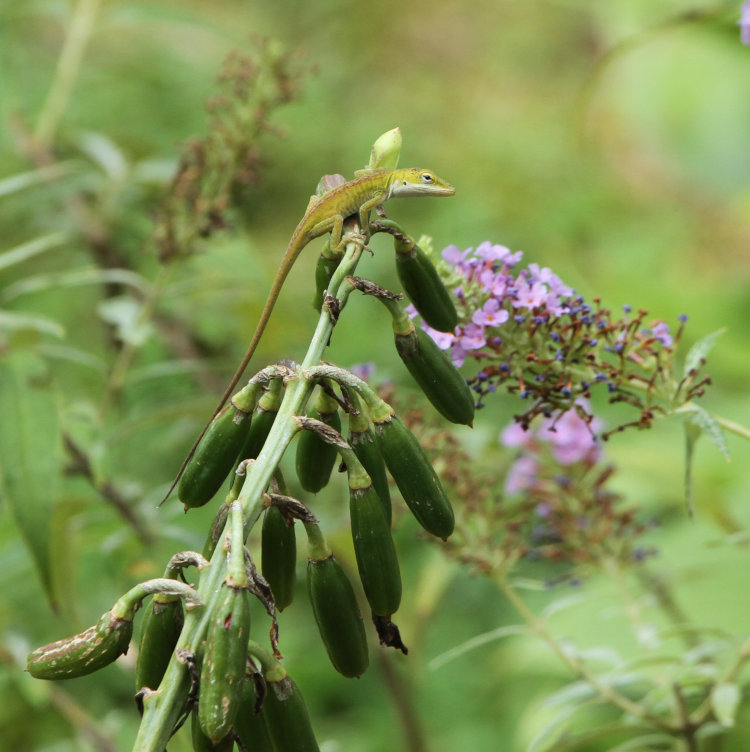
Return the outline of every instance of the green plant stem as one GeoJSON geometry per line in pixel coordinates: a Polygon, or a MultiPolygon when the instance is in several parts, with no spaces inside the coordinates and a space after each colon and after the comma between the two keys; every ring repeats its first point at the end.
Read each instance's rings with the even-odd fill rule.
{"type": "Polygon", "coordinates": [[[642,644],[646,629],[641,608],[634,598],[624,579],[622,569],[619,564],[613,556],[605,555],[600,560],[603,569],[613,582],[624,605],[625,612],[630,620],[638,642],[642,644]]]}
{"type": "MultiPolygon", "coordinates": [[[[218,600],[220,587],[226,573],[226,557],[221,546],[217,546],[211,559],[211,565],[201,572],[198,592],[206,607],[188,610],[177,647],[158,690],[143,698],[143,717],[132,752],[163,752],[176,723],[186,707],[190,685],[190,678],[185,657],[197,655],[205,634],[209,618],[218,600]]],[[[258,519],[263,509],[263,493],[268,485],[285,450],[297,431],[294,416],[302,413],[314,386],[314,381],[305,375],[305,370],[320,361],[335,326],[327,309],[321,315],[304,359],[297,371],[297,377],[288,383],[278,414],[264,446],[256,460],[249,468],[238,500],[242,506],[246,536],[258,519]]],[[[345,276],[353,273],[361,254],[362,244],[350,242],[343,260],[331,279],[328,293],[337,298],[345,276]]]]}
{"type": "Polygon", "coordinates": [[[378,664],[388,689],[388,696],[392,701],[402,727],[406,752],[428,752],[429,748],[422,727],[421,721],[414,702],[414,695],[408,683],[398,672],[389,653],[379,649],[377,653],[378,664]]]}
{"type": "Polygon", "coordinates": [[[91,35],[101,0],[79,0],[76,5],[69,29],[57,63],[54,78],[38,119],[34,135],[36,140],[45,147],[49,147],[54,141],[56,132],[70,97],[80,70],[82,60],[91,35]]]}
{"type": "MultiPolygon", "coordinates": [[[[731,683],[735,681],[746,664],[750,659],[750,636],[748,636],[741,646],[733,662],[729,665],[721,676],[716,679],[715,685],[731,683]]],[[[698,727],[704,723],[712,713],[711,695],[710,692],[703,701],[693,712],[690,716],[691,723],[694,727],[698,727]]]]}
{"type": "Polygon", "coordinates": [[[682,734],[686,752],[698,752],[698,747],[695,735],[697,728],[691,721],[685,698],[679,683],[673,683],[673,691],[681,722],[682,734]]]}
{"type": "Polygon", "coordinates": [[[586,666],[580,659],[566,651],[549,631],[545,625],[531,610],[504,576],[498,576],[494,580],[508,600],[536,634],[568,668],[591,686],[603,700],[609,702],[629,714],[652,725],[670,732],[679,732],[680,728],[673,725],[661,718],[650,713],[643,707],[600,681],[586,666]]]}

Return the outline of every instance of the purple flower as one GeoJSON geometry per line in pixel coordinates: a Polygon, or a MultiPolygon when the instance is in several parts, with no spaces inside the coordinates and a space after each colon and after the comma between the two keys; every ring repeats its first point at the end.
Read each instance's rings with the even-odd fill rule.
{"type": "Polygon", "coordinates": [[[502,245],[492,244],[488,241],[485,241],[476,248],[475,255],[483,259],[488,262],[497,261],[504,261],[512,255],[510,249],[502,245]]]}
{"type": "Polygon", "coordinates": [[[457,340],[451,347],[450,352],[451,361],[456,368],[460,368],[465,361],[467,352],[457,340]]]}
{"type": "Polygon", "coordinates": [[[367,381],[371,378],[375,371],[376,367],[373,362],[358,363],[350,367],[350,371],[361,379],[367,381]]]}
{"type": "Polygon", "coordinates": [[[455,333],[437,331],[423,323],[423,328],[433,341],[437,344],[440,349],[445,350],[449,349],[456,339],[455,333]]]}
{"type": "Polygon", "coordinates": [[[519,263],[523,256],[523,251],[519,251],[510,254],[505,258],[503,259],[504,265],[508,268],[512,268],[518,263],[519,263]]]}
{"type": "Polygon", "coordinates": [[[480,326],[498,326],[509,319],[509,315],[508,311],[501,307],[499,301],[495,298],[491,298],[484,303],[483,309],[475,311],[472,317],[472,322],[480,326]]]}
{"type": "Polygon", "coordinates": [[[528,269],[530,273],[530,278],[532,282],[541,282],[550,285],[553,278],[557,280],[557,277],[549,267],[540,267],[538,263],[533,262],[528,265],[528,269]]]}
{"type": "Polygon", "coordinates": [[[512,447],[525,446],[529,443],[533,436],[532,432],[524,427],[519,423],[513,421],[504,428],[500,435],[500,442],[507,447],[512,447]]]}
{"type": "Polygon", "coordinates": [[[512,304],[517,308],[523,307],[531,309],[541,306],[545,301],[548,292],[546,286],[540,282],[530,283],[524,280],[518,286],[516,293],[516,297],[512,304]]]}
{"type": "Polygon", "coordinates": [[[456,245],[448,245],[442,252],[442,256],[444,260],[455,265],[460,265],[471,252],[472,248],[465,249],[467,251],[461,251],[456,245]]]}
{"type": "Polygon", "coordinates": [[[652,326],[652,336],[667,348],[673,344],[673,339],[670,333],[668,324],[662,320],[652,326]]]}
{"type": "Polygon", "coordinates": [[[508,291],[509,281],[512,282],[512,279],[501,273],[497,274],[490,269],[485,269],[480,272],[478,279],[481,285],[493,295],[498,298],[504,298],[508,291]]]}
{"type": "Polygon", "coordinates": [[[464,327],[462,331],[458,328],[451,347],[451,358],[453,363],[456,367],[460,367],[464,362],[469,351],[478,349],[484,346],[486,342],[484,335],[483,328],[472,323],[464,327]]]}
{"type": "Polygon", "coordinates": [[[524,454],[517,459],[511,467],[506,477],[504,487],[506,494],[511,495],[529,489],[534,485],[539,467],[536,459],[530,455],[524,454]]]}
{"type": "Polygon", "coordinates": [[[458,336],[461,345],[467,350],[474,350],[483,347],[486,343],[483,328],[475,324],[469,324],[463,328],[463,333],[458,336]]]}
{"type": "Polygon", "coordinates": [[[581,461],[585,461],[591,464],[595,463],[600,458],[602,450],[596,439],[595,434],[601,427],[601,422],[595,419],[588,423],[580,417],[575,409],[571,408],[567,411],[555,422],[548,420],[538,433],[539,439],[550,442],[556,460],[561,464],[566,466],[581,461]]]}
{"type": "Polygon", "coordinates": [[[543,518],[549,517],[552,511],[549,503],[545,502],[540,502],[536,507],[534,511],[538,517],[543,518]]]}
{"type": "Polygon", "coordinates": [[[741,39],[742,44],[750,45],[750,0],[746,0],[741,7],[740,14],[740,18],[737,22],[740,27],[741,39]]]}
{"type": "Polygon", "coordinates": [[[556,292],[549,292],[544,300],[544,304],[547,310],[554,316],[561,316],[566,312],[566,308],[563,304],[558,293],[556,292]]]}

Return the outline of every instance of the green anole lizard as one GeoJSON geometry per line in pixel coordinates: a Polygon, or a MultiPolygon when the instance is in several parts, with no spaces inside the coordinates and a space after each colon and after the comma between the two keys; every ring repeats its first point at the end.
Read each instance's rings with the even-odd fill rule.
{"type": "Polygon", "coordinates": [[[343,222],[348,216],[358,215],[360,228],[368,229],[370,212],[391,197],[410,196],[449,196],[455,194],[455,188],[428,170],[417,168],[401,169],[364,171],[357,177],[332,189],[318,197],[313,197],[306,212],[293,234],[272,283],[271,288],[248,348],[229,385],[226,389],[212,416],[193,445],[165,499],[170,495],[211,422],[220,411],[239,381],[262,336],[282,287],[296,259],[310,241],[327,233],[331,233],[331,249],[342,251],[348,241],[345,235],[342,239],[343,222]]]}

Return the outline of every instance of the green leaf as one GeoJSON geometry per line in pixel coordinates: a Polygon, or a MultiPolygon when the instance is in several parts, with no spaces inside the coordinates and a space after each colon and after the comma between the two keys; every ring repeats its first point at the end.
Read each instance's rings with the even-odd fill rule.
{"type": "Polygon", "coordinates": [[[0,198],[4,197],[33,186],[62,177],[73,172],[81,166],[77,162],[70,160],[71,161],[61,162],[31,171],[16,174],[0,180],[0,198]]]}
{"type": "Polygon", "coordinates": [[[683,377],[687,376],[689,372],[699,367],[702,359],[704,359],[713,348],[718,337],[724,333],[726,329],[722,328],[706,336],[694,344],[686,355],[683,377]]]}
{"type": "Polygon", "coordinates": [[[133,297],[126,295],[121,295],[100,302],[97,307],[100,317],[108,323],[114,325],[119,339],[135,346],[141,346],[148,340],[154,328],[142,317],[143,305],[133,297]]]}
{"type": "Polygon", "coordinates": [[[537,733],[527,746],[526,752],[539,752],[546,749],[554,749],[556,744],[561,738],[567,729],[568,722],[573,715],[578,711],[583,708],[598,704],[601,702],[597,699],[583,701],[578,704],[563,706],[560,711],[553,716],[537,733]]]}
{"type": "Polygon", "coordinates": [[[675,739],[666,733],[643,734],[630,739],[609,749],[608,752],[646,752],[649,750],[671,750],[675,748],[675,739]]]}
{"type": "Polygon", "coordinates": [[[65,329],[59,324],[53,320],[43,316],[12,311],[0,311],[0,331],[4,331],[13,332],[23,330],[32,330],[42,334],[48,334],[57,337],[61,339],[65,337],[65,329]]]}
{"type": "Polygon", "coordinates": [[[524,625],[508,625],[476,636],[445,652],[432,659],[429,664],[429,668],[432,670],[438,669],[447,663],[460,657],[466,653],[477,648],[511,635],[528,634],[530,630],[524,625]]]}
{"type": "Polygon", "coordinates": [[[711,692],[710,699],[712,708],[717,719],[722,726],[729,727],[734,726],[737,711],[741,696],[740,688],[735,683],[721,683],[714,686],[711,692]]]}
{"type": "Polygon", "coordinates": [[[40,578],[52,607],[57,609],[57,601],[52,570],[51,543],[53,509],[56,497],[61,465],[61,431],[53,383],[39,384],[44,373],[43,361],[27,353],[6,356],[0,360],[0,413],[3,417],[0,435],[0,495],[13,514],[22,536],[33,558],[40,578]]]}
{"type": "Polygon", "coordinates": [[[25,261],[50,249],[61,245],[67,241],[69,236],[65,233],[61,232],[57,232],[39,237],[8,250],[0,253],[0,270],[5,269],[15,264],[25,261]]]}
{"type": "Polygon", "coordinates": [[[556,599],[547,605],[540,614],[543,619],[547,619],[551,616],[566,609],[579,604],[589,599],[588,595],[584,593],[574,593],[556,599]]]}
{"type": "Polygon", "coordinates": [[[701,433],[707,437],[720,451],[728,462],[730,458],[729,451],[723,431],[718,421],[709,413],[701,407],[693,404],[688,415],[688,420],[700,429],[701,433]]]}
{"type": "Polygon", "coordinates": [[[108,284],[129,285],[144,293],[148,290],[148,283],[141,275],[126,269],[101,269],[94,267],[87,267],[64,272],[57,272],[29,277],[11,285],[2,292],[2,300],[8,301],[29,293],[52,289],[57,290],[63,287],[70,287],[94,284],[108,284]]]}
{"type": "Polygon", "coordinates": [[[570,703],[593,698],[597,694],[588,682],[580,680],[571,683],[544,698],[541,703],[543,708],[552,708],[570,703]]]}
{"type": "Polygon", "coordinates": [[[123,181],[128,173],[129,166],[124,154],[117,144],[109,136],[95,132],[85,132],[78,138],[79,148],[112,179],[118,181],[123,181]]]}

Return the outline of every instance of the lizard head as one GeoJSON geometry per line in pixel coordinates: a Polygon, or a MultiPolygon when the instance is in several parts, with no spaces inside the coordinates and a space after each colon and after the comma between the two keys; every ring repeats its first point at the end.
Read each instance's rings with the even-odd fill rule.
{"type": "Polygon", "coordinates": [[[440,178],[432,171],[419,168],[394,169],[391,180],[389,196],[452,196],[455,192],[455,188],[440,178]]]}

